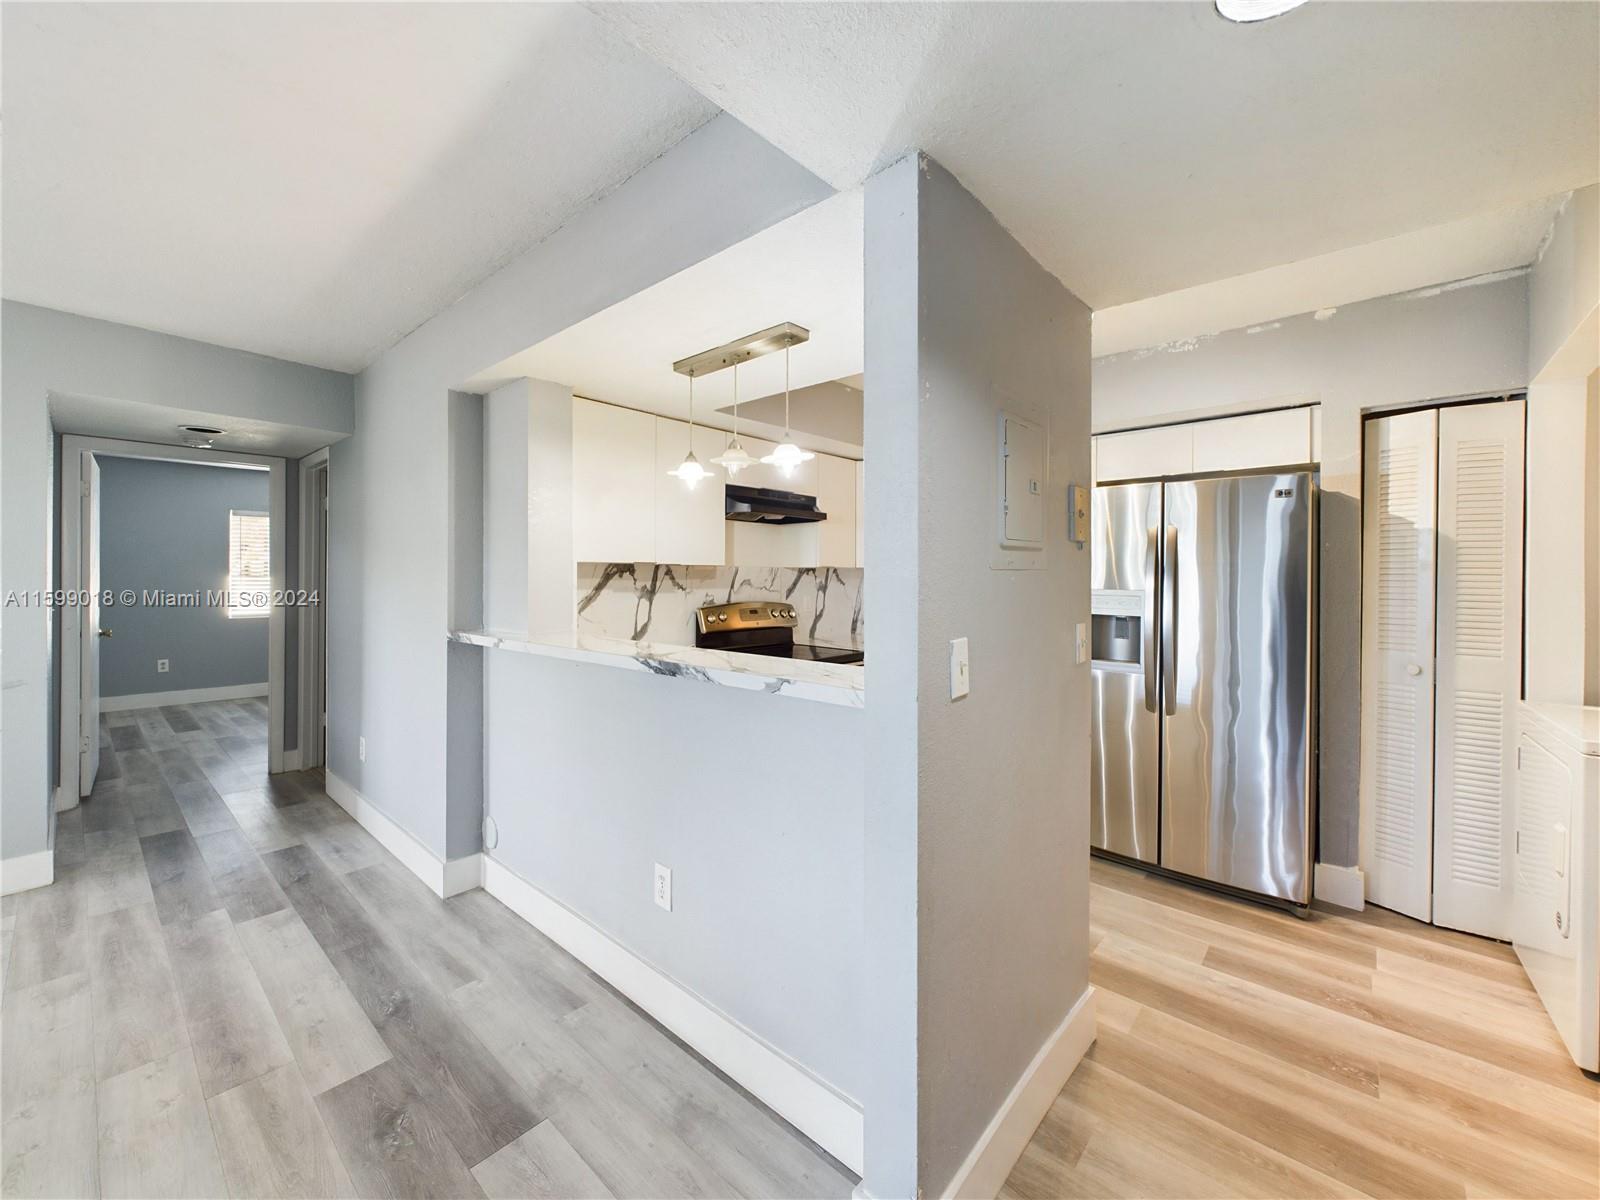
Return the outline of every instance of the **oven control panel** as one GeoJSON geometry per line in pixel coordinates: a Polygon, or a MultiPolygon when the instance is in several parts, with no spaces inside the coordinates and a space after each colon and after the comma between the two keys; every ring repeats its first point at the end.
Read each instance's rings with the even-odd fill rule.
{"type": "Polygon", "coordinates": [[[697,612],[697,629],[701,634],[744,629],[777,628],[793,628],[797,623],[796,610],[783,600],[758,600],[701,607],[697,612]]]}

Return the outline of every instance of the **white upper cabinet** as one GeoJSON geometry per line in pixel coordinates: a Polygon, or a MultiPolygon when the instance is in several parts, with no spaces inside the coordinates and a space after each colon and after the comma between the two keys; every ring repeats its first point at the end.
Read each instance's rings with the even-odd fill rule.
{"type": "MultiPolygon", "coordinates": [[[[573,401],[573,550],[576,561],[767,567],[859,566],[860,463],[820,453],[788,474],[764,463],[739,473],[737,484],[780,489],[816,496],[827,521],[786,526],[726,521],[724,498],[727,473],[711,461],[725,450],[729,435],[719,430],[695,427],[693,453],[713,473],[693,488],[668,474],[681,463],[690,446],[688,423],[577,397],[573,401]]],[[[742,439],[753,458],[770,453],[773,444],[758,438],[742,439]]]]}
{"type": "Polygon", "coordinates": [[[1194,437],[1192,425],[1183,424],[1105,435],[1097,437],[1096,482],[1184,475],[1193,472],[1194,437]]]}
{"type": "Polygon", "coordinates": [[[722,565],[725,561],[725,540],[724,472],[710,461],[724,449],[725,437],[721,432],[698,426],[694,429],[693,451],[698,459],[712,474],[692,488],[668,473],[680,465],[689,449],[689,424],[660,416],[656,419],[656,449],[654,470],[655,512],[654,552],[648,561],[689,565],[722,565]]]}
{"type": "Polygon", "coordinates": [[[1313,461],[1311,408],[1297,408],[1198,422],[1193,425],[1193,472],[1200,473],[1303,464],[1313,461]]]}
{"type": "Polygon", "coordinates": [[[1093,439],[1093,475],[1097,483],[1288,466],[1320,462],[1321,411],[1318,405],[1161,426],[1128,432],[1100,435],[1093,439]]]}
{"type": "Polygon", "coordinates": [[[579,398],[573,398],[573,539],[575,560],[585,562],[655,562],[655,518],[656,416],[579,398]]]}
{"type": "Polygon", "coordinates": [[[828,516],[818,527],[818,566],[854,567],[859,565],[857,529],[857,462],[820,453],[814,461],[817,468],[817,506],[828,516]]]}

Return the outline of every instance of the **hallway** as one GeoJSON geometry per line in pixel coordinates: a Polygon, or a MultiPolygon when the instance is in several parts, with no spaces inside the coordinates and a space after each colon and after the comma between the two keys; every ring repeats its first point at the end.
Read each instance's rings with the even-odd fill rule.
{"type": "Polygon", "coordinates": [[[266,776],[266,704],[246,699],[103,715],[102,766],[94,796],[59,818],[57,883],[3,900],[4,1195],[9,1196],[759,1196],[847,1196],[855,1180],[560,950],[481,890],[440,902],[325,795],[317,772],[266,776]]]}
{"type": "Polygon", "coordinates": [[[1372,907],[1362,913],[1320,908],[1304,921],[1096,859],[1091,867],[1091,981],[1098,990],[1099,1038],[1037,1131],[1001,1195],[1019,1198],[1086,1196],[1463,1196],[1592,1197],[1600,1192],[1600,1085],[1573,1066],[1509,946],[1421,924],[1372,907]]]}

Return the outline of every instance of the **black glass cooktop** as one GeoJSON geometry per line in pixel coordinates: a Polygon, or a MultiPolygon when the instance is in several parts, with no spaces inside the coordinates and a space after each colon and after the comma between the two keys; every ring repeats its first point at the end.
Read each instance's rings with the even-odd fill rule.
{"type": "Polygon", "coordinates": [[[864,663],[864,651],[797,643],[742,646],[737,648],[738,652],[819,662],[846,664],[864,663]]]}

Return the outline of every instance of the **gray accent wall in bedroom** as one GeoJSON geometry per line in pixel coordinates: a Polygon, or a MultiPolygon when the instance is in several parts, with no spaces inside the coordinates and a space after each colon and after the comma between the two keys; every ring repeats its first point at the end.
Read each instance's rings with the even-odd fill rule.
{"type": "MultiPolygon", "coordinates": [[[[269,472],[101,456],[101,569],[102,589],[186,593],[225,589],[228,569],[230,509],[266,512],[269,507],[269,472]]],[[[114,631],[101,645],[101,694],[105,697],[261,683],[268,677],[268,620],[228,617],[225,607],[161,607],[142,604],[102,609],[102,625],[114,631]],[[170,661],[168,673],[157,672],[157,659],[170,661]]]]}

